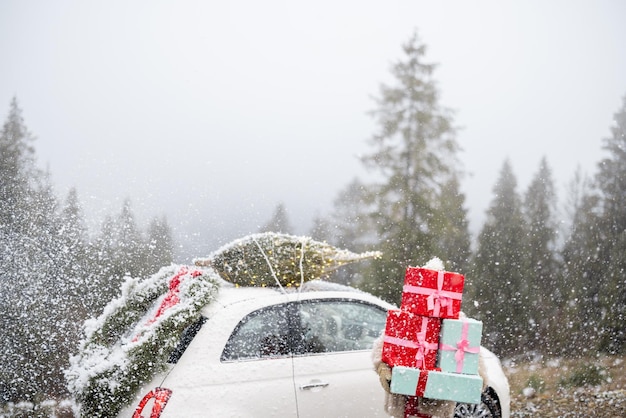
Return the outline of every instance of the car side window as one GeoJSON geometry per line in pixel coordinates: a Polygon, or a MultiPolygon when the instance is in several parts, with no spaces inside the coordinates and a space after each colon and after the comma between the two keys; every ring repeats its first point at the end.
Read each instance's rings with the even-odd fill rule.
{"type": "Polygon", "coordinates": [[[304,354],[360,350],[368,350],[372,348],[373,341],[380,336],[385,326],[387,312],[384,309],[368,303],[351,300],[319,300],[299,303],[299,315],[301,331],[301,336],[297,354],[304,354]]]}
{"type": "Polygon", "coordinates": [[[292,350],[288,318],[289,304],[280,304],[254,311],[242,319],[231,335],[222,353],[221,361],[228,361],[249,360],[287,356],[291,354],[292,350]]]}

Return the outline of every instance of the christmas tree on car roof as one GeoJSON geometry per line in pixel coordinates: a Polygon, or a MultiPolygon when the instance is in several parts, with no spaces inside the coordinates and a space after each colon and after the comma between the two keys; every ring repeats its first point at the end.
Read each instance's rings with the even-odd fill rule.
{"type": "Polygon", "coordinates": [[[216,251],[207,258],[194,260],[197,266],[210,266],[217,270],[221,277],[228,281],[241,286],[284,286],[288,287],[299,286],[306,281],[325,278],[340,267],[347,264],[381,256],[380,252],[372,251],[358,254],[347,250],[339,249],[327,243],[314,240],[310,238],[269,232],[265,233],[250,235],[232,242],[216,251]]]}

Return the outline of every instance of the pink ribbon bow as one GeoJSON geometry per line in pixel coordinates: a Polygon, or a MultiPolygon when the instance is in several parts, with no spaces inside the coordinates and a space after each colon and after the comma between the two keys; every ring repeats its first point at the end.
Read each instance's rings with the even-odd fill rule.
{"type": "Polygon", "coordinates": [[[455,351],[456,373],[462,373],[464,362],[465,353],[478,354],[480,347],[470,347],[470,343],[468,339],[467,340],[469,324],[467,321],[463,321],[461,339],[456,343],[456,347],[449,345],[441,343],[440,346],[440,350],[455,351]]]}
{"type": "Polygon", "coordinates": [[[433,317],[440,317],[440,312],[441,308],[447,308],[447,315],[452,318],[453,314],[453,300],[462,300],[462,295],[461,293],[443,290],[444,275],[445,271],[438,271],[437,282],[437,287],[436,289],[410,285],[403,285],[403,291],[409,293],[413,293],[427,296],[427,309],[433,312],[433,317]]]}
{"type": "Polygon", "coordinates": [[[428,320],[424,318],[422,321],[422,326],[421,331],[417,335],[417,339],[419,344],[418,351],[416,355],[417,365],[418,367],[423,366],[425,358],[425,350],[437,350],[438,346],[438,343],[430,343],[426,341],[426,337],[427,331],[428,320]]]}

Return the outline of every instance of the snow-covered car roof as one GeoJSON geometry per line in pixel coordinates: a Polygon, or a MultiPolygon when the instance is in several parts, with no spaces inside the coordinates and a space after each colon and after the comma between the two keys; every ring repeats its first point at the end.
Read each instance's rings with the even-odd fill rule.
{"type": "Polygon", "coordinates": [[[304,283],[300,288],[260,287],[251,286],[253,287],[237,286],[225,281],[221,283],[220,290],[216,300],[203,308],[202,314],[206,316],[211,316],[211,312],[216,309],[220,309],[227,305],[249,301],[268,301],[268,299],[276,299],[278,304],[281,301],[293,301],[299,298],[308,299],[320,297],[327,298],[349,296],[383,306],[389,309],[396,307],[366,292],[364,292],[352,287],[323,280],[313,280],[304,283]]]}

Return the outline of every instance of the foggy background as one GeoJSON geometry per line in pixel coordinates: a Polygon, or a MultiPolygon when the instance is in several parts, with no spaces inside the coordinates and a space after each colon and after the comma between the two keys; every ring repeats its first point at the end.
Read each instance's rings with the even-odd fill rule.
{"type": "Polygon", "coordinates": [[[49,169],[56,192],[63,199],[70,187],[76,187],[92,234],[99,232],[103,216],[120,212],[123,200],[130,196],[140,226],[154,216],[166,215],[182,254],[200,256],[237,237],[258,230],[271,216],[278,202],[284,203],[296,233],[307,234],[314,216],[327,214],[338,192],[354,177],[368,177],[357,157],[369,149],[367,141],[375,131],[374,121],[366,113],[374,109],[379,83],[391,83],[390,63],[402,58],[401,47],[416,29],[427,48],[426,61],[440,64],[433,77],[439,84],[442,105],[454,109],[463,166],[468,174],[462,181],[473,234],[481,227],[503,159],[509,157],[523,191],[545,155],[552,168],[560,199],[578,164],[591,175],[602,155],[601,143],[626,92],[626,2],[615,0],[589,1],[340,1],[292,2],[122,1],[103,2],[7,0],[0,2],[0,114],[6,118],[12,96],[17,96],[27,126],[37,138],[35,145],[40,166],[49,169]]]}

